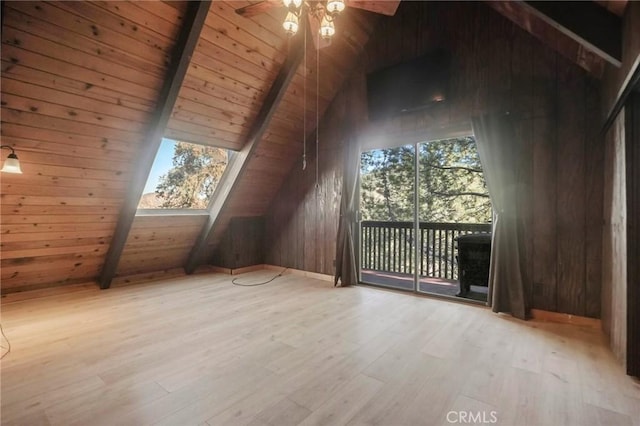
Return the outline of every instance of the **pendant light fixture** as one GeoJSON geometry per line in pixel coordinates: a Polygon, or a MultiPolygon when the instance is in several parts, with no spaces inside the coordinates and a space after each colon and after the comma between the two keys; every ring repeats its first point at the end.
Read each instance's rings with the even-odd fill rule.
{"type": "Polygon", "coordinates": [[[0,171],[6,173],[18,174],[22,174],[22,172],[19,161],[14,149],[8,145],[1,145],[0,148],[3,149],[7,149],[11,150],[11,152],[6,159],[2,168],[0,171]]]}
{"type": "Polygon", "coordinates": [[[284,22],[283,23],[283,27],[288,36],[292,36],[296,34],[298,30],[299,26],[299,20],[298,16],[294,13],[290,11],[288,12],[284,22]]]}
{"type": "Polygon", "coordinates": [[[299,28],[299,21],[301,13],[302,5],[302,0],[283,0],[283,4],[288,10],[288,12],[283,23],[283,27],[285,31],[288,36],[292,36],[296,34],[299,28]]]}
{"type": "Polygon", "coordinates": [[[289,9],[293,7],[296,9],[298,9],[300,8],[302,4],[302,0],[283,0],[285,7],[289,8],[289,9]]]}
{"type": "Polygon", "coordinates": [[[326,13],[322,19],[321,25],[319,31],[320,35],[324,40],[328,40],[332,38],[335,34],[335,28],[332,17],[331,19],[326,13]]]}
{"type": "Polygon", "coordinates": [[[327,12],[331,15],[333,15],[342,12],[345,8],[346,6],[344,1],[342,0],[328,0],[326,6],[327,12]]]}

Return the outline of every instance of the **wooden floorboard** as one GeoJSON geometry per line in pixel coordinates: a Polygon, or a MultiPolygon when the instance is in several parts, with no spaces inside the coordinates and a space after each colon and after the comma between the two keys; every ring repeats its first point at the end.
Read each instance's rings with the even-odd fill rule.
{"type": "Polygon", "coordinates": [[[334,288],[330,283],[288,273],[267,285],[251,287],[233,286],[232,277],[249,284],[270,278],[276,273],[265,269],[237,276],[210,273],[101,290],[91,285],[41,294],[34,298],[6,297],[2,305],[2,324],[13,349],[2,361],[2,424],[103,425],[319,425],[443,425],[461,422],[461,414],[503,425],[640,425],[640,387],[622,373],[599,330],[575,325],[517,321],[481,307],[364,287],[334,288]]]}

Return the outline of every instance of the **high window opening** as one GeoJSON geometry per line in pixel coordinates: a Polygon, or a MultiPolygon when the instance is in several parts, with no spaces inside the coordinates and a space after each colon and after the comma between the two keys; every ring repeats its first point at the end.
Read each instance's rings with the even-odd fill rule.
{"type": "MultiPolygon", "coordinates": [[[[392,148],[362,152],[360,176],[360,210],[361,214],[360,253],[361,280],[366,283],[446,296],[461,295],[460,278],[457,254],[458,237],[468,234],[487,234],[491,228],[492,213],[490,200],[474,138],[470,136],[415,144],[392,148]]],[[[462,296],[486,301],[487,289],[474,286],[462,296]]]]}
{"type": "Polygon", "coordinates": [[[163,139],[155,159],[141,198],[138,205],[138,209],[154,209],[158,210],[169,209],[206,209],[215,190],[226,169],[230,154],[228,150],[224,149],[168,139],[163,139]]]}

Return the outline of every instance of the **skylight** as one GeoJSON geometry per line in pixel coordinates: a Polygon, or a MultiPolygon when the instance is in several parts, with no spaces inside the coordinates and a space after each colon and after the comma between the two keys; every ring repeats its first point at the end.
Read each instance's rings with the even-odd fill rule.
{"type": "Polygon", "coordinates": [[[225,149],[184,142],[167,139],[163,139],[155,159],[141,198],[138,205],[138,209],[205,209],[228,164],[229,152],[225,149]]]}

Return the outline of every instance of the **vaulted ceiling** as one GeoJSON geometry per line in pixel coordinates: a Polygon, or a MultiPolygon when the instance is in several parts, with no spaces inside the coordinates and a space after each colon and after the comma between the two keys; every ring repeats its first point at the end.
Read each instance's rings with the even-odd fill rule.
{"type": "MultiPolygon", "coordinates": [[[[212,1],[188,59],[175,101],[164,105],[166,80],[175,67],[192,4],[185,1],[115,1],[39,2],[3,1],[2,10],[2,144],[15,147],[23,164],[24,175],[2,175],[1,272],[3,292],[93,280],[104,274],[106,259],[116,259],[110,275],[147,274],[200,262],[220,238],[232,217],[263,215],[293,165],[300,160],[305,132],[309,136],[356,64],[381,15],[350,7],[342,13],[332,45],[317,52],[309,38],[304,52],[302,40],[289,39],[282,30],[285,7],[275,7],[251,17],[241,16],[234,10],[256,3],[247,1],[212,1]],[[223,198],[211,215],[135,216],[130,203],[142,191],[141,160],[160,141],[151,141],[161,108],[169,108],[170,114],[161,130],[165,137],[237,150],[242,161],[223,198]],[[120,248],[114,251],[114,235],[121,240],[120,248]],[[131,219],[123,225],[123,216],[131,219]]],[[[523,2],[486,2],[491,7],[574,60],[593,75],[600,76],[606,59],[591,46],[592,39],[570,36],[559,23],[543,19],[523,2]]],[[[605,20],[623,14],[626,1],[599,1],[605,20]]],[[[390,2],[382,0],[365,2],[373,6],[390,2]]]]}
{"type": "MultiPolygon", "coordinates": [[[[97,279],[102,270],[120,219],[127,214],[126,201],[133,187],[143,185],[135,179],[158,110],[165,79],[175,58],[174,51],[182,30],[189,2],[2,2],[2,144],[15,147],[23,164],[24,175],[2,175],[2,291],[97,279]]],[[[216,2],[211,3],[164,133],[167,137],[241,151],[245,147],[268,94],[296,43],[281,30],[286,9],[280,6],[253,17],[239,16],[234,10],[253,3],[244,1],[216,2]]],[[[310,133],[355,63],[375,25],[378,15],[349,7],[342,13],[333,45],[319,52],[320,78],[316,91],[317,55],[309,37],[306,58],[295,65],[290,83],[282,89],[281,99],[246,162],[218,218],[220,230],[231,216],[262,215],[301,150],[304,130],[310,133]],[[307,103],[303,103],[306,85],[307,103]]],[[[198,215],[185,218],[137,217],[128,233],[116,275],[126,275],[182,266],[207,219],[198,215]]]]}

